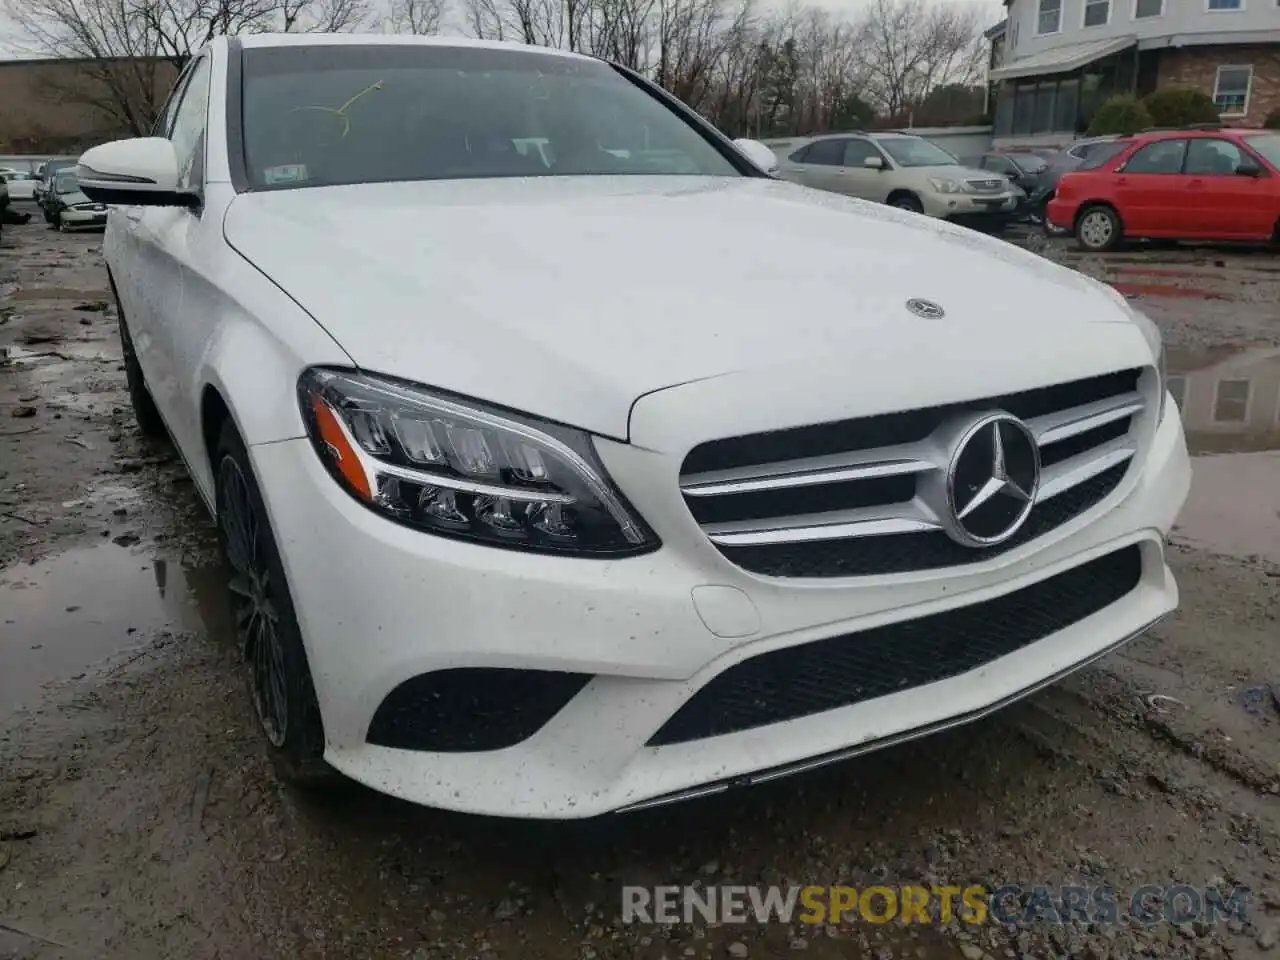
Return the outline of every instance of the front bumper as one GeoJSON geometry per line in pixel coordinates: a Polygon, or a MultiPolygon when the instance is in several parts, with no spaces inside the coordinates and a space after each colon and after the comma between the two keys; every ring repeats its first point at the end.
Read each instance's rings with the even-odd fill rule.
{"type": "Polygon", "coordinates": [[[995,222],[1009,219],[1015,214],[1018,204],[1017,194],[1010,191],[1001,194],[989,195],[926,193],[921,199],[925,214],[933,217],[961,222],[965,220],[995,222]]]}
{"type": "MultiPolygon", "coordinates": [[[[1104,503],[1051,534],[990,561],[935,573],[787,583],[757,576],[677,542],[649,555],[617,561],[590,561],[532,556],[431,537],[388,522],[357,504],[334,484],[305,439],[256,446],[250,451],[282,553],[307,649],[326,731],[326,759],[339,771],[375,789],[418,803],[485,814],[547,818],[578,818],[714,791],[728,782],[771,776],[882,746],[973,719],[1102,655],[1175,608],[1178,591],[1163,558],[1163,541],[1188,491],[1190,469],[1176,408],[1171,403],[1139,470],[1104,503]],[[708,682],[734,665],[767,652],[986,602],[1134,544],[1141,554],[1138,585],[1115,603],[1044,638],[960,675],[848,706],[752,729],[661,746],[646,744],[708,682]],[[536,733],[511,747],[470,753],[423,752],[370,745],[365,738],[378,705],[401,682],[424,673],[462,666],[581,672],[593,679],[536,733]]],[[[646,517],[656,498],[645,493],[637,460],[652,453],[604,442],[601,457],[646,517]]]]}
{"type": "Polygon", "coordinates": [[[92,211],[68,209],[63,209],[59,214],[61,221],[69,228],[86,228],[105,227],[107,219],[107,213],[105,209],[98,211],[92,211]]]}

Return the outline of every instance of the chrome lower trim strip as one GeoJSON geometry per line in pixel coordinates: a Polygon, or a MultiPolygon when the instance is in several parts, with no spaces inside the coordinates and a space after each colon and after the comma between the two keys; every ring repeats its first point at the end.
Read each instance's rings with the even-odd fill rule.
{"type": "MultiPolygon", "coordinates": [[[[717,782],[670,793],[617,808],[614,813],[629,813],[723,792],[733,788],[758,784],[823,767],[831,764],[935,734],[982,719],[1024,698],[1058,682],[1073,673],[1105,657],[1154,627],[1166,615],[1161,615],[1113,644],[1039,681],[976,710],[920,727],[808,759],[774,767],[717,782]]],[[[660,752],[663,748],[653,748],[660,752]]]]}

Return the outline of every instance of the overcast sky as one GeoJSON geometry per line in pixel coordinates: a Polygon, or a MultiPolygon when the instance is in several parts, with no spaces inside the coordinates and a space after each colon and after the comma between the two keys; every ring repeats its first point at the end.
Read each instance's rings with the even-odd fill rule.
{"type": "MultiPolygon", "coordinates": [[[[22,37],[21,33],[0,7],[0,58],[6,58],[22,56],[22,37]]],[[[872,0],[812,0],[813,4],[838,12],[854,15],[866,7],[872,0]]],[[[949,2],[960,2],[973,5],[989,13],[987,26],[998,22],[1003,16],[1003,0],[949,0],[949,2]]]]}

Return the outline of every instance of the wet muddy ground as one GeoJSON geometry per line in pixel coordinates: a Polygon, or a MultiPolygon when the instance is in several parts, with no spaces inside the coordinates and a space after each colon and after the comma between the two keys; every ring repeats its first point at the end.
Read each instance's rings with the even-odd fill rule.
{"type": "Polygon", "coordinates": [[[1184,593],[1180,613],[1117,655],[989,720],[815,774],[650,813],[565,825],[494,821],[411,808],[351,785],[311,798],[278,787],[262,755],[227,632],[209,525],[171,451],[143,444],[128,418],[115,322],[96,236],[60,236],[35,223],[6,229],[0,251],[0,958],[563,958],[854,957],[986,958],[1280,957],[1280,453],[1280,259],[1272,254],[1174,250],[1080,258],[1059,242],[1026,244],[1125,288],[1167,331],[1174,381],[1196,453],[1194,489],[1170,557],[1184,593]],[[621,925],[618,916],[622,884],[743,883],[871,883],[1108,883],[1126,892],[1144,884],[1247,885],[1252,892],[1250,921],[1176,927],[1038,925],[1029,929],[621,925]]]}

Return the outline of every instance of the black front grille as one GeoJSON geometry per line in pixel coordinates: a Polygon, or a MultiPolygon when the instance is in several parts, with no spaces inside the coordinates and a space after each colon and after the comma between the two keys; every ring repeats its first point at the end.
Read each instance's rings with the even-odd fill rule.
{"type": "Polygon", "coordinates": [[[1037,642],[1117,602],[1138,586],[1142,567],[1140,546],[1131,546],[996,599],[908,621],[774,651],[741,662],[712,679],[649,740],[651,746],[675,744],[756,728],[866,701],[958,676],[1037,642]]]}
{"type": "Polygon", "coordinates": [[[373,745],[411,750],[445,752],[472,752],[502,749],[520,743],[533,735],[581,691],[591,678],[588,674],[496,668],[457,668],[422,674],[400,684],[384,700],[375,713],[366,738],[373,745]]]}
{"type": "Polygon", "coordinates": [[[909,572],[984,562],[1056,529],[1100,503],[1116,488],[1130,466],[1126,461],[1035,506],[1015,536],[996,546],[977,549],[961,545],[941,531],[823,541],[745,546],[723,546],[719,548],[728,559],[746,570],[768,576],[785,577],[840,577],[909,572]]]}
{"type": "Polygon", "coordinates": [[[893,445],[924,440],[948,417],[963,411],[1001,410],[1025,420],[1136,390],[1141,370],[1131,369],[1017,393],[967,402],[716,440],[698,445],[687,455],[680,472],[686,475],[893,445]]]}

